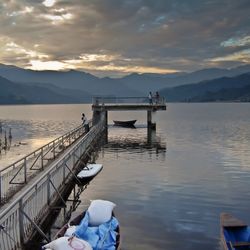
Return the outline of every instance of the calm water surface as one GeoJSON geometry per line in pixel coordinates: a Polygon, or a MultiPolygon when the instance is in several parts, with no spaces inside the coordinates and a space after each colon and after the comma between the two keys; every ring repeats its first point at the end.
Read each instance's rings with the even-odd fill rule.
{"type": "MultiPolygon", "coordinates": [[[[250,175],[250,104],[169,104],[167,112],[158,112],[155,118],[157,122],[157,133],[149,135],[145,126],[146,112],[110,112],[109,117],[109,124],[114,119],[137,119],[137,129],[126,129],[109,126],[108,143],[100,150],[97,162],[104,165],[103,171],[95,178],[81,195],[82,202],[77,209],[79,212],[85,209],[91,199],[107,199],[117,203],[115,210],[121,225],[123,249],[127,250],[138,249],[150,250],[159,249],[220,249],[219,238],[219,214],[225,211],[230,212],[250,223],[249,209],[250,205],[250,195],[249,191],[250,175]]],[[[36,106],[0,107],[0,119],[6,125],[13,127],[13,139],[27,141],[30,149],[34,147],[32,143],[43,141],[56,137],[80,124],[80,115],[83,110],[90,117],[91,111],[88,105],[49,105],[47,106],[36,106]]],[[[6,154],[16,157],[11,149],[0,159],[1,167],[7,160],[6,154]]]]}
{"type": "Polygon", "coordinates": [[[3,145],[6,130],[7,139],[9,144],[9,132],[10,128],[12,137],[10,149],[8,150],[2,150],[0,156],[0,169],[12,163],[16,160],[21,158],[28,153],[33,151],[69,131],[81,124],[81,113],[84,112],[89,118],[92,116],[91,107],[88,105],[24,105],[0,106],[0,122],[2,125],[2,134],[0,131],[0,138],[3,145]]]}

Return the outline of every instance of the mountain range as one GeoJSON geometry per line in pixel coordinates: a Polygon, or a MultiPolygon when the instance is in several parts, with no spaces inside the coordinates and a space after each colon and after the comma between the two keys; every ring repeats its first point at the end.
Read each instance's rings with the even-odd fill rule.
{"type": "MultiPolygon", "coordinates": [[[[219,96],[225,93],[220,90],[231,89],[232,92],[237,88],[245,88],[249,82],[250,65],[248,64],[238,67],[230,69],[213,68],[205,69],[189,73],[185,72],[179,72],[171,74],[139,74],[135,73],[119,78],[112,78],[108,77],[102,78],[97,77],[85,72],[73,70],[65,71],[35,71],[8,65],[0,64],[0,104],[23,103],[77,103],[90,102],[92,97],[100,95],[111,96],[147,96],[149,91],[160,91],[161,95],[166,97],[168,101],[208,101],[225,100],[219,96]]],[[[227,94],[228,98],[234,96],[227,94]]]]}
{"type": "Polygon", "coordinates": [[[203,82],[192,84],[188,84],[175,87],[171,88],[167,88],[160,90],[160,94],[166,98],[170,102],[199,102],[222,101],[250,101],[249,97],[250,95],[249,89],[250,85],[250,73],[247,73],[233,77],[223,77],[211,80],[201,81],[203,82]]]}
{"type": "MultiPolygon", "coordinates": [[[[29,85],[31,84],[21,84],[10,81],[6,78],[0,77],[0,104],[41,104],[52,103],[50,104],[59,103],[83,103],[83,96],[87,97],[86,93],[68,89],[62,89],[55,87],[52,85],[43,86],[43,84],[29,85]]],[[[90,98],[88,96],[89,100],[90,102],[90,98]]]]}

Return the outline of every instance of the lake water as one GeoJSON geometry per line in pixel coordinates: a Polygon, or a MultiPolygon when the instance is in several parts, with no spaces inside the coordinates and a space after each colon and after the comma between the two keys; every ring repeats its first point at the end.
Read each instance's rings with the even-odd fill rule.
{"type": "Polygon", "coordinates": [[[90,105],[24,105],[0,106],[0,122],[2,125],[2,133],[0,133],[0,138],[4,144],[5,130],[7,135],[7,140],[9,143],[9,130],[11,129],[12,140],[10,150],[2,150],[0,157],[0,169],[12,163],[16,160],[24,156],[29,152],[31,152],[58,137],[78,126],[81,124],[81,113],[84,111],[88,118],[91,118],[92,114],[90,105]]]}
{"type": "MultiPolygon", "coordinates": [[[[98,199],[105,199],[110,200],[117,204],[115,211],[121,225],[122,241],[122,248],[126,250],[183,249],[201,249],[205,250],[220,249],[219,216],[221,212],[230,212],[249,223],[250,194],[249,190],[250,176],[250,104],[169,104],[166,112],[160,110],[154,118],[158,124],[156,134],[148,134],[146,126],[146,112],[109,112],[109,124],[114,119],[137,119],[137,129],[126,129],[109,126],[108,135],[108,143],[100,150],[97,162],[104,165],[103,171],[95,178],[81,195],[82,202],[76,210],[81,211],[89,204],[89,200],[98,199]]],[[[16,158],[39,145],[60,135],[80,124],[81,112],[85,112],[89,118],[92,112],[89,105],[36,105],[32,106],[0,106],[0,119],[5,129],[12,127],[13,144],[24,141],[28,144],[15,147],[11,147],[10,151],[1,154],[0,167],[5,166],[7,162],[16,158]]]]}

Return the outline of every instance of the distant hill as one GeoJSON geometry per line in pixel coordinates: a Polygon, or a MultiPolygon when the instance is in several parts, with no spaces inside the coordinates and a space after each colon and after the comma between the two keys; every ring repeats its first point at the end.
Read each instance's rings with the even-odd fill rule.
{"type": "Polygon", "coordinates": [[[29,83],[35,86],[37,82],[41,83],[52,84],[55,86],[62,88],[78,90],[84,91],[89,93],[90,97],[98,95],[108,95],[125,96],[123,95],[132,96],[140,96],[143,94],[139,91],[135,91],[116,79],[108,78],[99,78],[87,73],[79,71],[72,70],[66,71],[37,71],[22,69],[17,67],[0,64],[0,75],[14,82],[25,83],[29,83]]]}
{"type": "Polygon", "coordinates": [[[226,102],[224,101],[231,102],[250,102],[250,85],[248,85],[243,87],[237,88],[230,88],[222,89],[218,91],[212,92],[208,91],[204,94],[200,96],[196,96],[196,97],[190,99],[189,102],[226,102]]]}
{"type": "Polygon", "coordinates": [[[189,73],[182,72],[171,74],[131,74],[120,79],[120,81],[130,88],[137,90],[144,90],[144,94],[146,94],[150,91],[156,91],[160,89],[173,87],[183,85],[200,82],[205,80],[209,80],[216,79],[222,77],[231,77],[250,72],[250,65],[243,65],[237,68],[227,69],[214,68],[204,69],[189,73]]]}
{"type": "Polygon", "coordinates": [[[55,94],[59,94],[61,96],[66,96],[71,98],[75,102],[88,103],[92,101],[92,97],[91,94],[85,91],[73,89],[70,89],[58,87],[52,84],[44,83],[29,83],[19,82],[21,83],[15,82],[22,86],[29,87],[38,87],[45,88],[55,93],[55,94]]]}
{"type": "Polygon", "coordinates": [[[100,78],[84,72],[74,70],[64,71],[36,71],[18,68],[18,67],[0,64],[0,75],[14,82],[25,83],[29,83],[34,86],[38,83],[43,84],[52,84],[57,87],[76,90],[80,90],[89,93],[90,96],[103,95],[128,96],[146,96],[150,90],[154,92],[160,89],[168,88],[182,85],[200,82],[206,80],[216,79],[222,77],[232,77],[241,74],[250,72],[250,64],[244,65],[239,67],[230,69],[224,69],[216,68],[204,69],[190,73],[184,72],[180,72],[168,74],[154,74],[150,73],[140,74],[134,73],[121,78],[109,78],[111,77],[100,78]]]}
{"type": "Polygon", "coordinates": [[[198,83],[179,86],[171,88],[167,88],[160,90],[160,95],[165,96],[166,100],[172,102],[177,102],[212,101],[246,101],[249,94],[248,92],[243,92],[249,90],[248,86],[250,85],[250,73],[248,74],[244,74],[234,77],[224,77],[212,80],[209,80],[198,83]]]}
{"type": "Polygon", "coordinates": [[[53,104],[58,103],[83,103],[83,96],[73,96],[70,91],[64,90],[57,88],[56,87],[57,91],[54,91],[52,86],[48,88],[40,86],[32,86],[21,84],[15,83],[5,78],[0,77],[0,104],[44,104],[49,103],[53,104]],[[59,94],[60,91],[65,94],[59,94]]]}

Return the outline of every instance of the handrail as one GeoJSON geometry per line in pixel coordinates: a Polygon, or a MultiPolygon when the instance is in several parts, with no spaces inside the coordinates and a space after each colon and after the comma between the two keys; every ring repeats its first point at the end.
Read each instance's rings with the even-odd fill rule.
{"type": "MultiPolygon", "coordinates": [[[[11,205],[11,207],[16,206],[14,205],[18,204],[19,200],[26,196],[32,189],[37,186],[37,183],[41,182],[44,178],[45,177],[52,171],[54,167],[67,158],[71,157],[70,153],[65,152],[65,156],[54,161],[52,166],[43,173],[34,184],[31,185],[25,192],[20,195],[15,200],[11,205]]],[[[81,144],[83,140],[86,140],[87,134],[75,145],[73,146],[72,147],[69,151],[71,152],[75,150],[79,145],[80,144],[81,144]]],[[[9,207],[0,213],[0,218],[9,211],[10,207],[9,207]]]]}
{"type": "Polygon", "coordinates": [[[41,149],[46,147],[52,143],[59,140],[60,139],[67,136],[68,135],[80,129],[81,127],[82,129],[82,125],[79,126],[61,136],[58,137],[52,141],[51,141],[48,143],[38,148],[34,151],[21,158],[15,162],[2,169],[0,169],[0,172],[2,172],[9,168],[13,167],[13,165],[15,165],[19,162],[23,160],[29,156],[33,155],[36,152],[40,151],[41,149]]]}
{"type": "MultiPolygon", "coordinates": [[[[140,104],[149,104],[149,98],[144,96],[145,97],[124,97],[106,96],[96,96],[92,98],[92,104],[95,105],[106,105],[107,103],[112,104],[110,103],[121,104],[129,104],[133,103],[140,104]]],[[[163,97],[154,97],[153,95],[152,100],[152,102],[157,105],[165,105],[165,98],[163,97]]]]}
{"type": "MultiPolygon", "coordinates": [[[[85,128],[81,125],[59,137],[39,148],[6,167],[0,170],[0,204],[6,201],[19,189],[30,179],[37,173],[33,171],[40,171],[44,169],[51,160],[53,160],[60,154],[69,146],[81,137],[85,132],[85,128]]],[[[92,126],[92,120],[90,120],[89,125],[92,126]]]]}
{"type": "Polygon", "coordinates": [[[92,126],[89,132],[82,137],[75,143],[65,150],[65,152],[58,157],[41,175],[36,181],[21,194],[0,213],[0,249],[10,250],[11,249],[19,249],[32,235],[34,228],[38,228],[41,219],[47,215],[51,205],[55,202],[59,195],[57,195],[63,191],[65,184],[72,176],[73,171],[75,171],[80,158],[85,155],[89,155],[89,151],[93,149],[90,146],[101,134],[105,127],[105,117],[103,116],[96,125],[92,126]]]}

